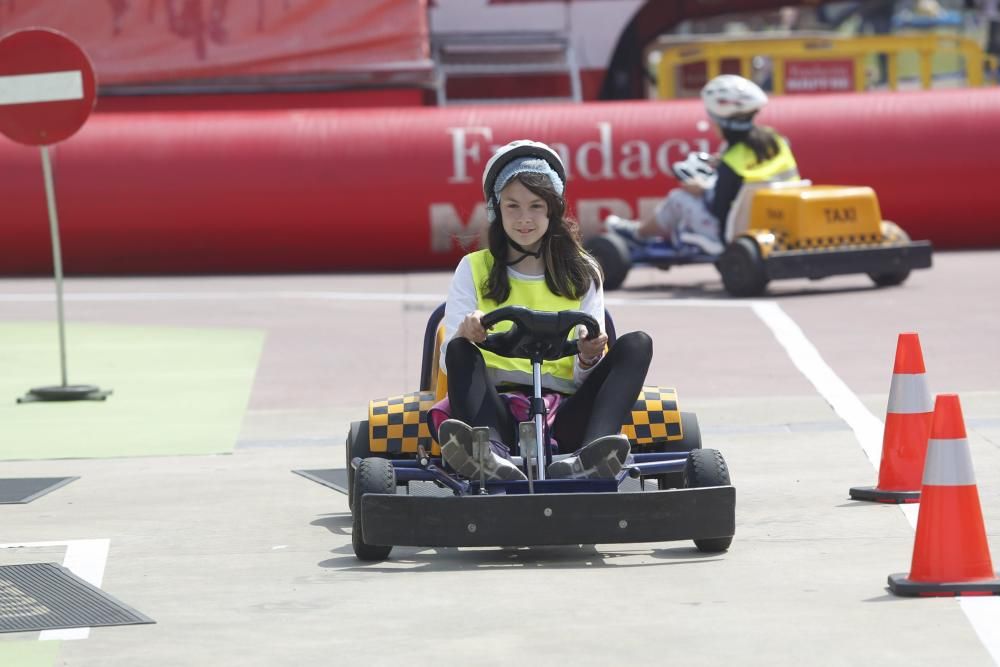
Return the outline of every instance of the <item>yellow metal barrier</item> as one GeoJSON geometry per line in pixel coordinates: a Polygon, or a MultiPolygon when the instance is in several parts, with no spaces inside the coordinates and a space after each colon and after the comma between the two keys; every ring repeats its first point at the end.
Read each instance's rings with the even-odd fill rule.
{"type": "Polygon", "coordinates": [[[936,54],[958,55],[962,58],[967,86],[981,86],[984,82],[984,68],[987,63],[996,70],[997,58],[986,54],[973,39],[950,35],[915,35],[842,37],[834,36],[797,36],[781,38],[731,39],[716,35],[661,46],[658,67],[658,94],[661,99],[672,99],[694,90],[701,85],[677,86],[686,82],[676,74],[689,77],[691,85],[726,72],[752,78],[753,58],[763,57],[772,59],[770,91],[776,94],[825,91],[864,91],[867,85],[866,60],[873,55],[884,54],[886,58],[886,83],[894,91],[899,86],[899,54],[916,53],[919,58],[919,76],[922,88],[932,87],[932,57],[936,54]],[[696,68],[703,62],[704,70],[696,68]]]}

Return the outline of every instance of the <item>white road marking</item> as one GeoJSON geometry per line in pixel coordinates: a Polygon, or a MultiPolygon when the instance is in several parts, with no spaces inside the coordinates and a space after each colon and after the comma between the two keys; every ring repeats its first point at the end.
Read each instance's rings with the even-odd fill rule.
{"type": "MultiPolygon", "coordinates": [[[[439,303],[443,303],[448,295],[441,293],[399,293],[312,291],[246,291],[232,292],[228,291],[206,292],[163,291],[159,292],[68,292],[63,295],[66,301],[89,302],[170,301],[230,301],[299,299],[310,300],[439,303]]],[[[646,299],[640,300],[608,297],[605,304],[615,306],[637,306],[720,308],[746,308],[762,302],[746,300],[685,299],[681,300],[659,299],[646,299]]],[[[47,292],[0,294],[0,302],[15,303],[45,303],[53,301],[55,297],[47,292]]]]}
{"type": "Polygon", "coordinates": [[[42,73],[0,76],[0,105],[8,105],[75,100],[84,98],[82,71],[76,70],[42,73]]]}
{"type": "MultiPolygon", "coordinates": [[[[66,546],[62,565],[81,578],[99,589],[102,582],[110,545],[110,539],[87,539],[85,540],[51,541],[0,544],[0,549],[11,548],[25,548],[59,546],[66,546]]],[[[39,640],[69,640],[86,639],[89,635],[90,628],[69,628],[56,630],[47,630],[39,632],[39,640]]]]}
{"type": "Polygon", "coordinates": [[[1000,665],[1000,600],[997,596],[981,597],[959,597],[958,601],[961,608],[967,617],[978,636],[996,663],[1000,665]]]}
{"type": "Polygon", "coordinates": [[[869,460],[876,469],[880,466],[883,423],[871,413],[850,389],[827,364],[796,323],[776,303],[770,302],[753,303],[752,310],[771,331],[797,368],[816,388],[819,393],[852,430],[869,460]]]}
{"type": "MultiPolygon", "coordinates": [[[[338,292],[314,291],[269,291],[247,292],[81,292],[64,294],[65,301],[92,302],[167,301],[229,301],[298,299],[371,302],[396,302],[441,303],[445,301],[447,294],[338,292]]],[[[40,293],[0,294],[0,302],[17,303],[46,303],[56,300],[52,294],[40,293]]]]}

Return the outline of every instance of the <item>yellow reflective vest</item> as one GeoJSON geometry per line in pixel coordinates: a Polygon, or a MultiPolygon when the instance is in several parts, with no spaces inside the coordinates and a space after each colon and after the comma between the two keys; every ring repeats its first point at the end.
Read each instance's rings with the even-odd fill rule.
{"type": "Polygon", "coordinates": [[[757,163],[757,157],[751,148],[742,142],[728,148],[722,157],[722,161],[746,182],[773,182],[795,180],[800,178],[795,159],[785,139],[780,136],[775,136],[780,150],[773,158],[761,163],[757,163]]]}
{"type": "MultiPolygon", "coordinates": [[[[577,310],[581,308],[582,299],[573,299],[556,295],[550,291],[544,279],[526,280],[509,277],[511,289],[507,299],[500,304],[484,295],[485,285],[494,260],[488,248],[472,253],[468,256],[476,289],[478,309],[486,314],[503,306],[516,305],[539,311],[556,312],[567,310],[577,310]]],[[[503,357],[482,349],[485,364],[493,371],[494,377],[500,382],[528,385],[532,385],[532,369],[530,360],[503,357]]],[[[554,361],[545,361],[542,365],[543,385],[565,393],[576,391],[573,379],[574,358],[570,356],[554,361]]],[[[512,322],[499,322],[489,333],[505,332],[511,328],[512,322]]],[[[572,331],[568,338],[575,338],[572,331]]]]}

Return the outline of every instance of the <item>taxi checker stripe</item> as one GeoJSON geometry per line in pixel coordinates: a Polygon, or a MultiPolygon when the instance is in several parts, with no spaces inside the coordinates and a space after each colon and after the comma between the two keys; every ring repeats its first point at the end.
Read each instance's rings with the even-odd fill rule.
{"type": "Polygon", "coordinates": [[[913,374],[903,374],[897,373],[892,376],[887,412],[899,414],[910,414],[929,413],[933,411],[933,406],[925,373],[913,374]]]}
{"type": "Polygon", "coordinates": [[[954,439],[929,439],[926,455],[923,480],[923,485],[940,486],[967,486],[976,484],[973,466],[968,441],[965,437],[954,439]]]}
{"type": "Polygon", "coordinates": [[[14,105],[19,104],[75,100],[84,98],[84,89],[82,71],[76,70],[44,73],[0,76],[0,105],[14,105]]]}

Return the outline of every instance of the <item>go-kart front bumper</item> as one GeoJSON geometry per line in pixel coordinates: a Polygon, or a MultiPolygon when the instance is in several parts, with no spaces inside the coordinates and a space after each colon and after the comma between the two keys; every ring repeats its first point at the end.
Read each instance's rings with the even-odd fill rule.
{"type": "Polygon", "coordinates": [[[875,274],[887,274],[931,267],[932,249],[930,242],[916,241],[911,243],[867,248],[773,251],[762,261],[769,279],[806,278],[817,279],[835,275],[862,273],[875,274]]]}
{"type": "Polygon", "coordinates": [[[424,497],[403,495],[367,494],[360,499],[364,542],[370,545],[440,547],[569,545],[693,540],[732,537],[735,530],[735,488],[730,486],[642,492],[567,493],[472,495],[445,497],[424,497]]]}

